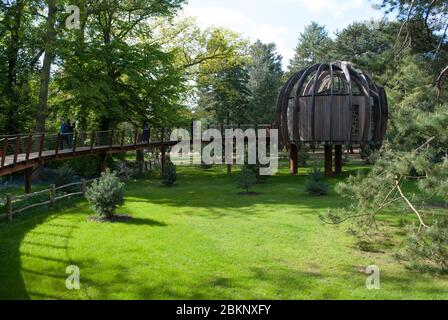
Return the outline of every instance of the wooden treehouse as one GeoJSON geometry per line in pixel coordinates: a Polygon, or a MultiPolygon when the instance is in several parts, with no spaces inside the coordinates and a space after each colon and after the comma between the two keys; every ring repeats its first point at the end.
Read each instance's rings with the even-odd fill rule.
{"type": "Polygon", "coordinates": [[[313,146],[323,145],[325,149],[325,174],[330,177],[333,173],[333,148],[335,152],[335,173],[342,173],[342,153],[343,147],[364,146],[368,145],[377,148],[381,145],[387,128],[388,116],[388,110],[387,97],[384,88],[374,83],[368,75],[357,69],[351,64],[347,62],[338,62],[329,64],[316,64],[299,71],[290,78],[281,90],[278,100],[276,120],[279,129],[280,145],[290,150],[291,174],[298,174],[298,152],[301,146],[307,144],[313,146]]]}

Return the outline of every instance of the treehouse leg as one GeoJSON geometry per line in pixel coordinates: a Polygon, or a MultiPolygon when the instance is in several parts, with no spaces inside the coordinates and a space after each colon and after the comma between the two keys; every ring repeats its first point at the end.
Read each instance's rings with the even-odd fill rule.
{"type": "Polygon", "coordinates": [[[232,165],[227,165],[227,173],[228,175],[232,175],[232,165]]]}
{"type": "Polygon", "coordinates": [[[325,145],[325,175],[328,177],[332,177],[333,173],[333,146],[331,145],[325,145]]]}
{"type": "Polygon", "coordinates": [[[291,145],[290,148],[290,171],[292,175],[297,175],[298,173],[298,149],[296,145],[291,145]]]}
{"type": "Polygon", "coordinates": [[[25,192],[26,194],[30,194],[32,191],[32,179],[33,169],[32,167],[30,168],[25,169],[24,174],[24,182],[25,192]]]}
{"type": "Polygon", "coordinates": [[[342,145],[336,145],[335,148],[335,173],[337,174],[341,174],[342,172],[342,153],[343,155],[342,149],[342,145]]]}

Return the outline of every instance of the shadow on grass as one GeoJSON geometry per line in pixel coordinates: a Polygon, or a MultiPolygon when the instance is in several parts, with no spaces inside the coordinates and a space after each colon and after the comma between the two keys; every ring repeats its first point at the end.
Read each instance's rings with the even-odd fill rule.
{"type": "Polygon", "coordinates": [[[22,267],[22,258],[50,261],[56,263],[63,263],[68,265],[70,261],[69,257],[62,259],[21,250],[22,245],[38,248],[53,250],[68,250],[68,243],[72,230],[80,228],[69,221],[67,224],[60,223],[62,214],[56,214],[70,205],[74,206],[80,199],[68,199],[58,203],[55,207],[50,210],[43,208],[28,211],[15,217],[13,222],[9,223],[4,220],[0,221],[0,259],[2,272],[0,272],[0,300],[26,300],[30,299],[30,294],[24,282],[23,274],[30,273],[39,274],[46,277],[56,277],[65,278],[64,275],[60,276],[52,275],[44,273],[34,270],[30,270],[22,267]],[[26,236],[30,234],[40,236],[46,239],[45,241],[29,241],[25,240],[26,236]],[[36,227],[48,222],[48,227],[54,230],[50,232],[35,231],[36,227]]]}

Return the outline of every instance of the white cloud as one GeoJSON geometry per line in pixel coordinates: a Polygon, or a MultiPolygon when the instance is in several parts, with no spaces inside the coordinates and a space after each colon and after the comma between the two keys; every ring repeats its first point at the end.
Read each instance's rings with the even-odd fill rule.
{"type": "Polygon", "coordinates": [[[265,43],[276,43],[278,51],[283,57],[284,62],[288,63],[295,51],[288,47],[287,42],[289,29],[285,26],[274,26],[270,24],[262,23],[253,20],[240,11],[216,6],[212,7],[185,7],[183,14],[186,16],[191,16],[195,17],[200,25],[205,28],[213,26],[218,26],[227,28],[239,33],[253,41],[260,40],[265,43]]]}
{"type": "Polygon", "coordinates": [[[305,7],[307,11],[313,14],[326,14],[330,16],[335,19],[344,20],[347,12],[353,11],[357,11],[360,15],[360,19],[367,19],[373,17],[375,18],[378,17],[376,10],[374,10],[372,5],[369,1],[363,0],[286,0],[287,3],[305,7]]]}

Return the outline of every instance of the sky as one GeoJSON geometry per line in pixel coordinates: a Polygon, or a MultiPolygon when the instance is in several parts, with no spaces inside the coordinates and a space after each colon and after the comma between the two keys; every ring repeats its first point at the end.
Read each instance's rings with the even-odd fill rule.
{"type": "Polygon", "coordinates": [[[372,7],[379,0],[188,0],[188,4],[184,9],[183,15],[194,16],[201,27],[219,26],[228,28],[239,33],[244,37],[254,41],[258,39],[266,43],[275,42],[279,52],[283,57],[283,63],[285,67],[293,56],[298,39],[305,26],[316,20],[320,25],[325,25],[331,36],[338,30],[342,29],[354,21],[364,21],[379,20],[384,14],[372,7]]]}

